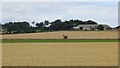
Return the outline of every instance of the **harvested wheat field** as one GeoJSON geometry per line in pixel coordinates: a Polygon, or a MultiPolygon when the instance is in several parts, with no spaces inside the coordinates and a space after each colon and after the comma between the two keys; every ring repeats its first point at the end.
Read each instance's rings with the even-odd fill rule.
{"type": "Polygon", "coordinates": [[[117,39],[118,37],[118,31],[58,31],[56,32],[47,32],[35,33],[21,34],[16,34],[2,35],[3,39],[60,39],[61,38],[63,34],[67,35],[69,39],[117,39]]]}
{"type": "Polygon", "coordinates": [[[81,43],[72,43],[74,42],[68,43],[59,43],[55,42],[57,43],[18,43],[20,44],[14,43],[3,43],[3,66],[117,66],[118,64],[118,43],[116,42],[95,42],[89,43],[91,42],[81,43]]]}
{"type": "Polygon", "coordinates": [[[0,68],[2,65],[2,44],[0,39],[0,68]]]}
{"type": "Polygon", "coordinates": [[[2,65],[2,36],[0,36],[0,68],[2,65]]]}

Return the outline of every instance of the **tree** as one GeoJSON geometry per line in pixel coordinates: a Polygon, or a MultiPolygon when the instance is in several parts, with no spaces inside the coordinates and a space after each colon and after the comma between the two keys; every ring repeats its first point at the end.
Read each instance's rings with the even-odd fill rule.
{"type": "Polygon", "coordinates": [[[44,22],[44,25],[48,25],[49,23],[48,19],[47,21],[46,19],[44,22]]]}
{"type": "Polygon", "coordinates": [[[63,25],[63,21],[62,23],[61,19],[58,19],[56,20],[52,22],[51,21],[51,25],[49,29],[54,31],[59,30],[61,30],[63,25]]]}
{"type": "Polygon", "coordinates": [[[98,25],[97,28],[99,30],[104,30],[104,26],[102,25],[98,25]]]}
{"type": "MultiPolygon", "coordinates": [[[[32,28],[29,23],[30,22],[23,21],[25,22],[11,22],[4,24],[5,30],[6,28],[8,32],[11,33],[25,33],[39,31],[51,31],[66,30],[71,30],[72,28],[78,26],[76,25],[87,24],[98,24],[96,22],[91,20],[86,21],[78,20],[80,19],[72,20],[74,19],[62,21],[61,19],[58,19],[52,22],[49,22],[49,20],[45,20],[44,22],[36,23],[35,25],[35,21],[32,22],[33,26],[32,24],[32,28]],[[36,25],[37,27],[33,27],[36,25]]],[[[104,27],[101,25],[99,25],[98,28],[100,30],[104,30],[104,27]]],[[[82,29],[84,28],[79,28],[82,29]]]]}
{"type": "Polygon", "coordinates": [[[52,22],[50,23],[52,24],[54,24],[58,23],[58,24],[63,22],[60,20],[62,19],[58,19],[52,22]]]}
{"type": "Polygon", "coordinates": [[[27,33],[32,31],[33,32],[33,30],[31,29],[29,22],[24,21],[24,22],[21,22],[22,27],[20,27],[19,29],[22,29],[21,31],[23,31],[24,33],[27,33]],[[23,28],[23,29],[22,28],[23,28]]]}
{"type": "Polygon", "coordinates": [[[34,28],[35,22],[34,20],[32,23],[34,28]]]}
{"type": "Polygon", "coordinates": [[[81,24],[85,24],[86,23],[82,21],[77,19],[78,20],[74,20],[73,22],[76,26],[81,24]]]}
{"type": "Polygon", "coordinates": [[[26,33],[31,32],[31,28],[29,23],[25,21],[23,22],[11,22],[4,24],[4,28],[7,29],[8,32],[11,33],[26,33]]]}
{"type": "Polygon", "coordinates": [[[90,20],[86,21],[84,21],[86,25],[87,24],[98,24],[94,21],[90,20]]]}
{"type": "Polygon", "coordinates": [[[43,22],[39,22],[41,23],[36,23],[36,26],[40,29],[42,29],[44,26],[43,22]]]}
{"type": "Polygon", "coordinates": [[[116,27],[116,29],[120,29],[120,25],[116,27]]]}

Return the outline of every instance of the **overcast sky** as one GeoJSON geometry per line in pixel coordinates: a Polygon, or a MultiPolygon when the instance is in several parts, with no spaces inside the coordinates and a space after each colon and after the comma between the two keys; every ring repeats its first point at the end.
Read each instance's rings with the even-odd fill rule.
{"type": "Polygon", "coordinates": [[[45,20],[53,21],[57,19],[62,19],[62,21],[67,20],[74,19],[78,19],[86,21],[87,20],[93,20],[100,24],[107,24],[113,27],[117,26],[118,24],[118,3],[116,2],[4,2],[2,6],[2,19],[3,23],[5,23],[11,21],[26,21],[30,22],[34,21],[37,22],[41,22],[45,20]]]}
{"type": "Polygon", "coordinates": [[[120,0],[1,0],[4,2],[118,2],[120,0]]]}

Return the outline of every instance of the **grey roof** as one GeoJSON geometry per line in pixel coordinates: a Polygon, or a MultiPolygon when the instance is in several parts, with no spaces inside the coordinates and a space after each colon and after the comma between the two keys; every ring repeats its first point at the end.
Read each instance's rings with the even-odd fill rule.
{"type": "Polygon", "coordinates": [[[104,26],[104,28],[112,28],[108,25],[104,24],[98,24],[104,26]]]}
{"type": "Polygon", "coordinates": [[[84,24],[86,25],[81,24],[83,25],[78,25],[75,27],[97,27],[99,25],[95,24],[84,24]]]}
{"type": "Polygon", "coordinates": [[[80,27],[91,28],[89,27],[95,28],[99,25],[105,26],[103,27],[106,28],[112,28],[108,25],[104,24],[79,24],[81,25],[77,25],[76,27],[80,27]]]}

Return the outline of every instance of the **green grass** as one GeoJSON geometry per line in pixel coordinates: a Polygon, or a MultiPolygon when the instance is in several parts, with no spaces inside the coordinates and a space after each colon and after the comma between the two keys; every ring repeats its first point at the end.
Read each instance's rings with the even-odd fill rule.
{"type": "Polygon", "coordinates": [[[95,39],[76,39],[72,40],[74,39],[65,40],[59,39],[61,40],[57,39],[49,39],[51,40],[47,39],[45,40],[41,40],[37,39],[39,40],[35,39],[4,39],[3,38],[2,43],[35,43],[35,42],[39,43],[44,42],[120,42],[120,40],[114,39],[108,39],[110,40],[106,39],[101,39],[103,40],[95,39]]]}

